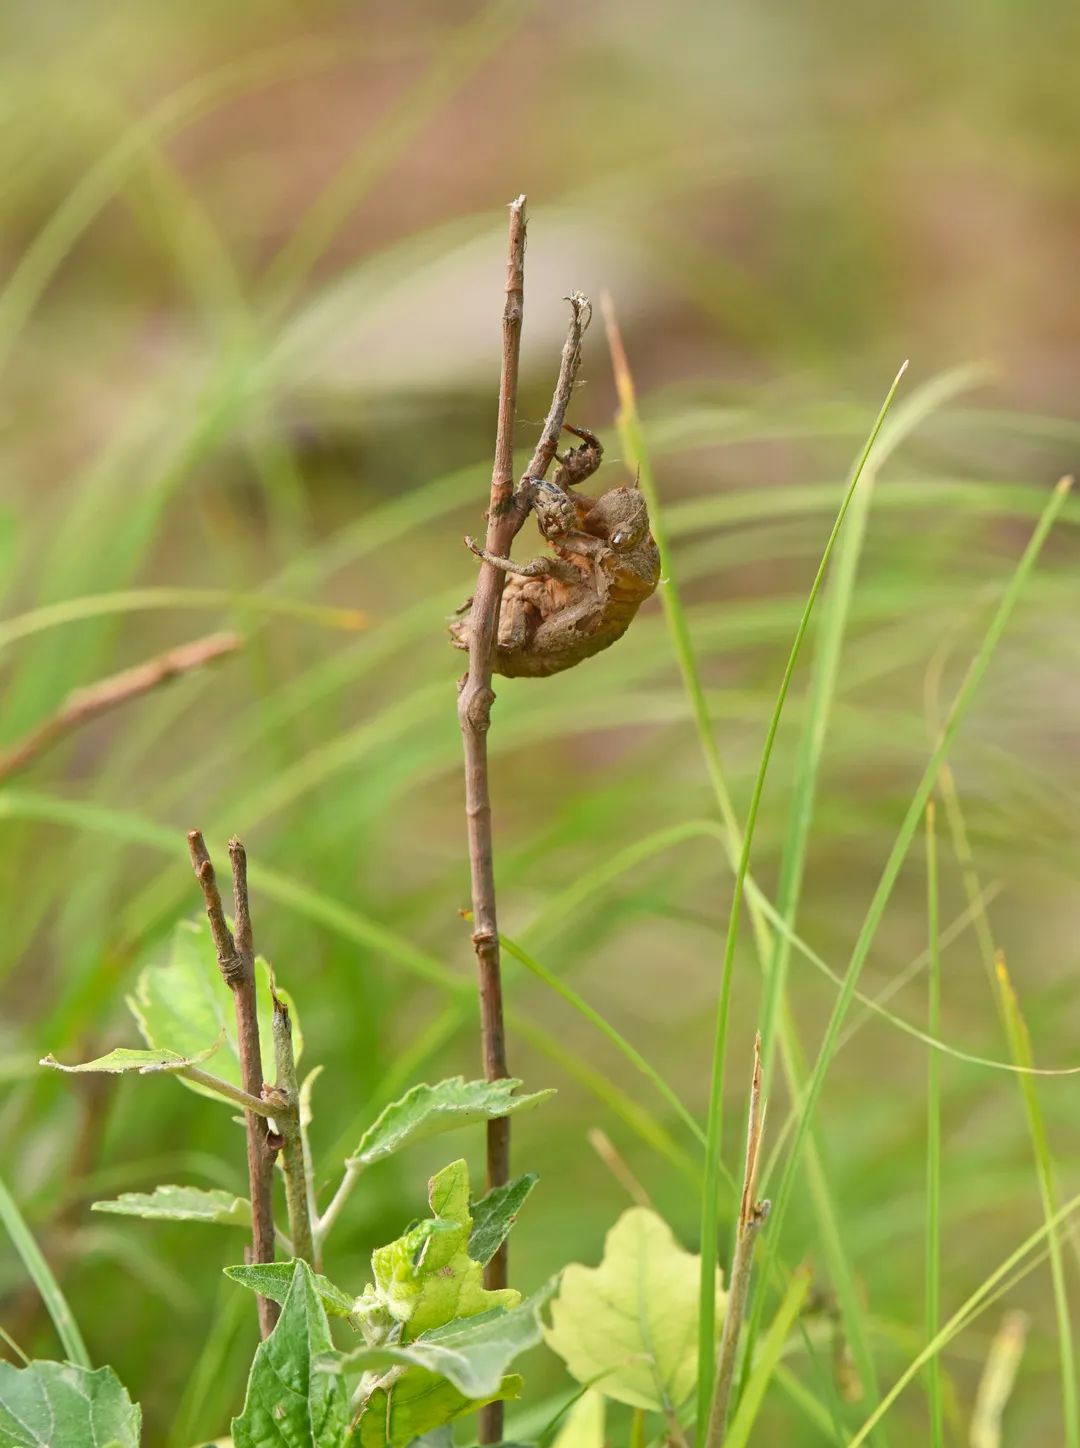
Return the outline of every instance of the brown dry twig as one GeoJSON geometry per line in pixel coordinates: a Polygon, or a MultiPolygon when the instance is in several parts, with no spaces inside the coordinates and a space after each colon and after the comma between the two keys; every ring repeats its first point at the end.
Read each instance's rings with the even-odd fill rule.
{"type": "Polygon", "coordinates": [[[759,1033],[755,1038],[744,1175],[726,1308],[717,1358],[716,1380],[704,1448],[720,1448],[726,1438],[727,1420],[739,1335],[748,1294],[756,1238],[769,1214],[770,1202],[754,1200],[765,1113],[762,1092],[761,1037],[759,1033]]]}
{"type": "MultiPolygon", "coordinates": [[[[234,838],[228,843],[232,870],[235,937],[226,920],[211,861],[201,832],[195,829],[187,834],[191,859],[203,896],[221,974],[233,993],[243,1090],[256,1099],[263,1096],[263,1076],[257,1014],[253,941],[247,883],[246,853],[240,841],[234,838]]],[[[251,1262],[264,1263],[274,1261],[275,1235],[272,1206],[272,1187],[275,1147],[265,1118],[250,1109],[245,1111],[248,1170],[252,1212],[251,1262]]],[[[272,1300],[258,1295],[257,1301],[261,1336],[268,1337],[276,1322],[280,1310],[272,1300]]]]}
{"type": "Polygon", "coordinates": [[[180,676],[194,671],[237,651],[244,642],[239,634],[228,632],[214,634],[166,651],[155,657],[69,694],[57,712],[0,755],[0,782],[26,767],[77,727],[180,676]]]}
{"type": "MultiPolygon", "coordinates": [[[[493,862],[491,810],[488,774],[487,738],[494,695],[491,687],[492,661],[505,575],[486,561],[481,566],[472,606],[468,672],[459,690],[458,713],[464,741],[466,809],[474,928],[472,938],[478,966],[484,1071],[488,1080],[506,1078],[507,1068],[493,862]]],[[[486,548],[490,554],[506,555],[529,510],[525,488],[513,489],[513,451],[520,343],[524,309],[525,195],[510,204],[507,269],[502,327],[502,350],[496,443],[487,519],[486,548]]],[[[543,477],[554,458],[580,360],[581,339],[591,314],[587,299],[575,293],[570,299],[572,314],[551,406],[525,477],[543,477]]],[[[489,1189],[509,1180],[509,1118],[489,1122],[487,1142],[487,1182],[489,1189]]],[[[502,1404],[493,1404],[481,1414],[480,1442],[491,1443],[501,1439],[502,1404]]],[[[507,1260],[505,1243],[484,1270],[487,1287],[506,1286],[507,1260]]]]}

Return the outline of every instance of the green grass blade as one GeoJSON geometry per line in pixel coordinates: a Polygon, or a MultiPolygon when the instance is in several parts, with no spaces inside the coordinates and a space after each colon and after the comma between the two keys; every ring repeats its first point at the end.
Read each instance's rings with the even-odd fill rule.
{"type": "MultiPolygon", "coordinates": [[[[1047,1225],[1050,1271],[1058,1329],[1058,1341],[1061,1365],[1062,1408],[1066,1448],[1077,1448],[1080,1443],[1080,1417],[1077,1398],[1077,1363],[1064,1268],[1061,1231],[1050,1226],[1057,1204],[1057,1192],[1054,1165],[1035,1080],[1030,1076],[1021,1076],[1019,1082],[1034,1154],[1044,1219],[1047,1225]]],[[[997,975],[1007,1033],[1014,1061],[1029,1069],[1033,1064],[1033,1053],[1026,1023],[1003,957],[998,956],[997,975]]]]}
{"type": "MultiPolygon", "coordinates": [[[[351,943],[366,946],[426,982],[447,992],[466,1005],[475,1002],[475,988],[470,980],[454,972],[438,959],[390,928],[296,878],[254,864],[250,869],[251,884],[260,892],[351,943]]],[[[602,1074],[561,1045],[556,1038],[521,1013],[510,1008],[506,1017],[515,1029],[613,1111],[650,1147],[660,1153],[696,1186],[700,1177],[698,1167],[650,1112],[602,1074]]],[[[175,833],[132,814],[28,791],[0,791],[0,819],[34,818],[147,846],[173,856],[179,849],[175,833]]]]}
{"type": "MultiPolygon", "coordinates": [[[[792,928],[797,917],[816,798],[818,776],[838,682],[840,662],[876,479],[883,465],[906,437],[940,405],[980,379],[982,372],[965,367],[933,379],[896,407],[881,429],[871,458],[865,452],[860,462],[862,481],[851,503],[822,605],[809,691],[806,720],[800,735],[792,794],[781,859],[775,906],[792,928]]],[[[791,942],[781,933],[774,938],[759,1018],[764,1076],[770,1078],[778,1013],[784,992],[791,942]]]]}
{"type": "MultiPolygon", "coordinates": [[[[603,1015],[592,1006],[576,991],[513,940],[500,934],[500,942],[506,953],[515,959],[575,1009],[617,1049],[631,1065],[647,1079],[701,1145],[705,1144],[705,1135],[699,1124],[674,1091],[660,1074],[603,1015]]],[[[735,1185],[729,1177],[729,1185],[735,1185]]]]}
{"type": "Polygon", "coordinates": [[[1046,1222],[1027,1237],[983,1282],[963,1303],[908,1366],[872,1413],[849,1441],[847,1448],[859,1448],[892,1405],[931,1358],[937,1354],[968,1323],[979,1308],[985,1305],[996,1287],[1011,1274],[1029,1253],[1066,1221],[1080,1206],[1080,1193],[1070,1199],[1046,1222]]]}
{"type": "Polygon", "coordinates": [[[338,608],[258,594],[241,594],[219,589],[149,587],[84,596],[47,605],[5,621],[0,626],[0,649],[22,639],[50,629],[95,618],[133,612],[157,610],[231,610],[241,613],[287,617],[329,628],[352,630],[363,627],[367,621],[358,610],[338,608]]]}
{"type": "MultiPolygon", "coordinates": [[[[772,1225],[765,1248],[767,1258],[775,1254],[775,1246],[790,1203],[804,1145],[844,1019],[853,1000],[860,973],[941,768],[993,656],[1046,539],[1065,500],[1072,480],[1064,478],[1054,489],[996,609],[952,707],[938,743],[927,764],[884,867],[857,938],[840,993],[835,1003],[799,1115],[794,1140],[774,1199],[772,1225]]],[[[760,1323],[760,1294],[750,1321],[760,1323]]]]}
{"type": "Polygon", "coordinates": [[[743,893],[746,883],[756,823],[772,751],[792,677],[832,553],[867,460],[892,403],[906,367],[905,362],[892,383],[844,495],[803,610],[789,654],[766,735],[750,801],[733,890],[718,999],[707,1132],[706,1167],[701,1227],[702,1281],[699,1346],[699,1421],[705,1421],[712,1390],[712,1373],[704,1366],[715,1360],[715,1301],[711,1286],[716,1266],[718,1214],[718,1192],[722,1139],[722,1111],[730,1001],[743,893]]]}
{"type": "MultiPolygon", "coordinates": [[[[662,602],[709,777],[723,824],[727,857],[736,874],[746,849],[721,764],[685,614],[674,574],[667,531],[637,409],[633,382],[614,320],[608,308],[609,337],[620,404],[618,422],[620,437],[629,462],[637,467],[639,483],[649,505],[653,531],[660,552],[662,575],[666,580],[662,602]]],[[[872,1359],[864,1336],[854,1280],[825,1172],[818,1161],[810,1179],[811,1191],[839,1293],[848,1333],[866,1381],[872,1387],[875,1382],[872,1359]]],[[[703,1201],[703,1220],[706,1213],[712,1216],[712,1229],[702,1240],[702,1299],[698,1361],[707,1364],[698,1384],[698,1416],[705,1422],[711,1393],[713,1351],[704,1352],[704,1340],[715,1343],[715,1304],[704,1288],[707,1255],[715,1268],[717,1251],[716,1228],[717,1204],[713,1195],[706,1191],[703,1201]]],[[[749,891],[749,908],[759,958],[764,971],[772,948],[756,885],[744,865],[743,882],[749,891]]],[[[790,1022],[785,1015],[781,1040],[789,1091],[797,1097],[801,1086],[797,1066],[799,1051],[790,1022]]],[[[887,403],[854,473],[851,488],[856,485],[882,421],[887,403]]],[[[817,1157],[816,1143],[810,1142],[809,1155],[817,1157]]],[[[844,506],[851,501],[850,488],[844,506]]],[[[714,1056],[714,1086],[717,1062],[714,1056]]],[[[737,884],[735,898],[742,892],[737,884]]]]}
{"type": "MultiPolygon", "coordinates": [[[[940,1056],[932,1049],[928,1054],[927,1118],[926,1295],[926,1337],[931,1340],[940,1327],[941,1157],[940,1056]]],[[[939,898],[934,803],[929,801],[926,812],[927,921],[930,957],[928,976],[928,1031],[936,1037],[940,1027],[940,985],[939,898]]],[[[932,1448],[944,1448],[944,1432],[941,1366],[936,1354],[927,1365],[927,1384],[932,1448]]]]}
{"type": "Polygon", "coordinates": [[[88,1369],[93,1367],[80,1330],[67,1301],[20,1210],[4,1182],[0,1179],[0,1218],[16,1251],[41,1297],[57,1332],[68,1361],[88,1369]]]}

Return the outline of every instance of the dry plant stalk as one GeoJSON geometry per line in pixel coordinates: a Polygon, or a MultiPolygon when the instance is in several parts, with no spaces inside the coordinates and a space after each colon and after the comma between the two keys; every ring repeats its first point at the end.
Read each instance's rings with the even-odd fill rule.
{"type": "MultiPolygon", "coordinates": [[[[247,882],[246,854],[240,841],[234,838],[228,843],[232,870],[235,937],[227,924],[211,861],[201,832],[195,829],[187,834],[191,859],[203,896],[220,970],[234,997],[242,1085],[245,1092],[256,1098],[263,1097],[263,1075],[257,1013],[253,941],[247,882]]],[[[248,1172],[252,1214],[252,1241],[249,1260],[255,1263],[273,1262],[275,1253],[275,1234],[272,1206],[272,1184],[277,1138],[272,1136],[265,1117],[248,1108],[245,1112],[248,1172]]],[[[257,1296],[260,1335],[265,1339],[275,1326],[280,1310],[272,1300],[257,1296]]]]}
{"type": "Polygon", "coordinates": [[[1003,1414],[1010,1398],[1025,1348],[1030,1321],[1028,1314],[1021,1310],[1012,1310],[1005,1313],[991,1344],[977,1390],[969,1434],[969,1448],[1001,1448],[1003,1414]]]}
{"type": "MultiPolygon", "coordinates": [[[[508,1076],[494,876],[487,738],[494,695],[491,687],[492,663],[505,575],[495,565],[482,562],[473,600],[468,672],[459,689],[458,714],[464,742],[466,814],[470,865],[474,947],[479,977],[482,1049],[485,1077],[490,1081],[508,1076]]],[[[525,195],[510,203],[507,269],[502,327],[502,350],[496,442],[487,518],[486,551],[506,556],[528,512],[528,496],[522,487],[514,488],[513,451],[520,345],[524,309],[525,195]]],[[[589,319],[588,300],[575,294],[570,298],[572,315],[551,406],[525,477],[544,477],[556,452],[580,359],[581,338],[589,319]]],[[[509,1177],[510,1119],[500,1118],[487,1123],[487,1188],[505,1184],[509,1177]]],[[[502,1435],[502,1403],[483,1409],[480,1424],[480,1443],[497,1443],[502,1435]]],[[[485,1269],[485,1285],[493,1290],[507,1285],[507,1256],[505,1243],[485,1269]]]]}
{"type": "Polygon", "coordinates": [[[181,675],[194,671],[238,650],[244,641],[239,634],[229,632],[214,634],[166,651],[155,657],[69,694],[56,713],[32,730],[0,756],[0,782],[26,767],[75,728],[120,705],[143,695],[181,675]]]}
{"type": "Polygon", "coordinates": [[[717,1356],[716,1380],[704,1448],[719,1448],[725,1440],[739,1335],[748,1295],[756,1237],[769,1215],[770,1201],[755,1201],[755,1190],[765,1114],[762,1092],[761,1039],[758,1033],[755,1038],[744,1175],[726,1309],[717,1356]]]}

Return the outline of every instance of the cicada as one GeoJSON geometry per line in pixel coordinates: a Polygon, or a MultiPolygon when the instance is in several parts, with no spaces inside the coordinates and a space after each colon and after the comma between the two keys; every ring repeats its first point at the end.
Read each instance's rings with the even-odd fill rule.
{"type": "MultiPolygon", "coordinates": [[[[600,464],[603,448],[593,432],[568,425],[566,429],[582,439],[581,445],[561,455],[554,479],[526,478],[523,483],[529,505],[554,556],[542,555],[522,564],[487,552],[470,539],[465,540],[475,554],[506,573],[492,671],[508,677],[545,677],[565,670],[611,646],[625,633],[642,603],[654,593],[660,577],[660,555],[651,533],[646,502],[637,485],[615,487],[594,498],[574,491],[574,486],[592,475],[600,464]]],[[[461,650],[469,649],[471,599],[451,624],[452,643],[461,650]]]]}

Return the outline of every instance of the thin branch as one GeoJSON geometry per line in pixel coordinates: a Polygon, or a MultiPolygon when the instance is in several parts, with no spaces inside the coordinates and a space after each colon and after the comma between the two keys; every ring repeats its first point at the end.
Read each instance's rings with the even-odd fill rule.
{"type": "Polygon", "coordinates": [[[307,1160],[300,1121],[299,1096],[290,1014],[285,1003],[275,992],[273,998],[273,1033],[277,1074],[276,1091],[285,1098],[292,1110],[279,1116],[277,1123],[281,1138],[281,1161],[284,1177],[289,1226],[294,1256],[305,1260],[317,1270],[322,1270],[317,1256],[309,1207],[310,1164],[307,1160]]]}
{"type": "MultiPolygon", "coordinates": [[[[481,565],[470,617],[469,669],[459,693],[458,712],[464,741],[466,813],[470,862],[474,945],[479,977],[482,1047],[486,1079],[499,1079],[508,1076],[493,863],[492,825],[486,740],[494,696],[490,683],[504,579],[502,571],[485,562],[481,565]]],[[[510,206],[497,432],[487,520],[486,547],[489,554],[506,555],[529,510],[525,486],[513,489],[513,450],[520,344],[524,307],[525,196],[519,196],[510,206]]],[[[572,315],[551,406],[525,477],[544,475],[555,454],[580,361],[581,338],[591,316],[588,300],[576,293],[570,298],[572,315]]],[[[510,1119],[501,1117],[487,1124],[487,1188],[505,1184],[509,1177],[510,1119]]],[[[493,1404],[480,1413],[480,1443],[496,1443],[502,1438],[502,1404],[493,1404]]],[[[493,1290],[507,1285],[507,1257],[504,1243],[485,1269],[485,1284],[493,1290]]],[[[336,1204],[332,1203],[323,1219],[324,1228],[336,1204]]]]}
{"type": "MultiPolygon", "coordinates": [[[[561,355],[560,368],[550,407],[530,463],[522,480],[522,485],[529,477],[544,477],[555,455],[581,361],[581,343],[592,317],[592,305],[583,293],[574,291],[566,299],[571,305],[571,319],[561,355]]],[[[524,502],[523,488],[519,488],[517,507],[520,515],[519,528],[526,515],[527,508],[524,502]]],[[[489,544],[488,551],[494,551],[489,544]]]]}
{"type": "MultiPolygon", "coordinates": [[[[472,606],[468,673],[459,692],[458,713],[464,741],[466,812],[474,925],[472,939],[478,967],[483,1061],[487,1080],[508,1077],[493,866],[493,852],[486,738],[494,695],[491,687],[492,663],[504,578],[502,571],[483,562],[472,606]]],[[[490,553],[506,553],[520,524],[513,494],[513,451],[520,345],[524,307],[525,195],[519,196],[509,207],[507,272],[502,327],[502,351],[496,441],[485,542],[490,553]]],[[[509,1118],[500,1118],[487,1123],[487,1189],[504,1184],[509,1178],[509,1118]]],[[[502,1437],[503,1405],[494,1403],[482,1411],[479,1428],[480,1443],[497,1443],[502,1437]]],[[[507,1257],[505,1243],[485,1267],[484,1284],[493,1289],[507,1286],[507,1257]]]]}
{"type": "MultiPolygon", "coordinates": [[[[247,887],[246,854],[238,839],[229,842],[233,881],[235,939],[227,923],[212,864],[200,831],[189,831],[188,842],[193,867],[201,889],[222,975],[234,995],[242,1086],[250,1097],[263,1097],[263,1078],[257,1016],[254,956],[247,887]]],[[[275,1233],[272,1209],[272,1185],[274,1154],[265,1118],[249,1108],[245,1112],[248,1169],[253,1225],[251,1261],[259,1264],[275,1260],[275,1233]]],[[[280,1309],[269,1298],[257,1297],[261,1336],[267,1337],[277,1321],[280,1309]]]]}
{"type": "Polygon", "coordinates": [[[769,1201],[755,1201],[755,1191],[765,1114],[762,1098],[761,1039],[759,1033],[755,1038],[744,1176],[726,1309],[717,1357],[716,1380],[704,1448],[720,1448],[726,1438],[727,1422],[739,1334],[748,1295],[756,1236],[769,1216],[769,1201]]]}
{"type": "Polygon", "coordinates": [[[69,694],[56,713],[26,734],[23,738],[0,755],[0,782],[21,771],[79,726],[182,675],[187,674],[234,652],[242,646],[243,638],[235,633],[217,633],[167,651],[151,659],[69,694]]]}

